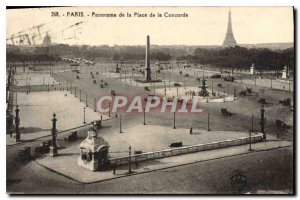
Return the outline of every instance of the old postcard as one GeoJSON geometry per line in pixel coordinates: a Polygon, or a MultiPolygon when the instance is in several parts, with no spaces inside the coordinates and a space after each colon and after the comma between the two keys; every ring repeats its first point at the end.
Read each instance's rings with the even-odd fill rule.
{"type": "Polygon", "coordinates": [[[26,8],[6,7],[6,18],[6,185],[8,194],[231,194],[294,194],[294,103],[295,88],[294,81],[294,7],[52,7],[26,8]]]}

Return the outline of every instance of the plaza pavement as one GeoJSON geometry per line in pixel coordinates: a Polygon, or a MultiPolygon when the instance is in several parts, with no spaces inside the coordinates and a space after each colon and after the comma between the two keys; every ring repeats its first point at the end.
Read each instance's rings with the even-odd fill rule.
{"type": "MultiPolygon", "coordinates": [[[[26,141],[35,139],[46,136],[51,134],[52,123],[53,115],[55,112],[57,120],[57,128],[58,132],[74,129],[74,128],[86,125],[83,123],[84,119],[83,109],[85,106],[85,120],[86,124],[90,124],[91,122],[96,120],[100,120],[102,114],[102,119],[105,120],[112,118],[98,112],[94,112],[94,110],[89,107],[86,107],[85,102],[80,102],[78,98],[66,91],[44,91],[42,92],[32,92],[28,94],[19,92],[17,94],[18,103],[20,111],[20,124],[21,140],[26,141]]],[[[16,144],[15,140],[8,135],[6,136],[7,145],[12,145],[16,144]]],[[[13,111],[17,108],[14,106],[13,111]]]]}
{"type": "Polygon", "coordinates": [[[128,175],[128,166],[122,166],[116,170],[116,174],[113,174],[112,170],[92,172],[77,165],[77,159],[80,155],[68,154],[63,154],[56,157],[45,157],[45,158],[36,160],[35,162],[40,165],[55,173],[57,173],[81,183],[88,183],[99,182],[112,179],[119,178],[126,176],[149,172],[188,164],[193,163],[200,162],[222,158],[227,157],[236,156],[244,154],[258,153],[261,151],[265,151],[273,149],[292,146],[292,141],[284,141],[271,139],[270,141],[252,144],[253,151],[249,151],[249,145],[244,145],[213,150],[181,155],[148,161],[137,164],[139,165],[132,164],[133,173],[128,175]]]}
{"type": "MultiPolygon", "coordinates": [[[[213,142],[222,141],[240,138],[244,137],[248,137],[248,133],[239,131],[209,131],[202,129],[193,129],[193,134],[190,134],[190,129],[186,128],[178,128],[174,129],[171,127],[155,125],[145,125],[139,124],[137,125],[131,125],[130,127],[122,129],[122,133],[119,132],[118,127],[115,129],[105,128],[98,130],[98,136],[102,137],[110,144],[109,153],[111,157],[122,157],[128,155],[128,147],[131,146],[133,152],[136,151],[148,152],[164,150],[165,149],[169,149],[170,144],[176,142],[182,142],[183,146],[189,146],[199,144],[204,144],[213,142]]],[[[75,144],[59,151],[63,154],[78,154],[79,150],[78,147],[82,140],[78,140],[75,144]]],[[[87,134],[85,132],[77,136],[81,138],[85,138],[87,134]]],[[[117,119],[113,119],[116,123],[120,120],[117,119]]]]}
{"type": "Polygon", "coordinates": [[[14,75],[14,80],[15,78],[14,84],[17,86],[27,86],[29,83],[31,86],[38,85],[56,85],[59,83],[47,72],[34,73],[32,72],[27,72],[23,73],[19,73],[14,75]]]}
{"type": "Polygon", "coordinates": [[[235,82],[251,85],[255,85],[259,87],[265,87],[275,89],[288,91],[292,92],[294,91],[293,86],[294,88],[294,84],[293,82],[283,81],[279,79],[277,80],[265,79],[255,79],[257,80],[251,79],[244,79],[240,80],[235,80],[235,82]]]}
{"type": "MultiPolygon", "coordinates": [[[[124,83],[129,84],[133,86],[142,87],[147,87],[153,91],[154,91],[154,87],[165,86],[167,88],[169,88],[169,83],[171,88],[172,87],[173,88],[175,83],[177,83],[181,85],[181,87],[183,86],[183,82],[180,82],[170,81],[170,84],[168,79],[164,79],[166,80],[164,82],[163,78],[161,82],[150,83],[146,83],[138,82],[134,80],[130,80],[130,77],[127,77],[126,80],[123,76],[120,80],[124,83]]],[[[144,79],[142,76],[140,79],[144,79]]]]}

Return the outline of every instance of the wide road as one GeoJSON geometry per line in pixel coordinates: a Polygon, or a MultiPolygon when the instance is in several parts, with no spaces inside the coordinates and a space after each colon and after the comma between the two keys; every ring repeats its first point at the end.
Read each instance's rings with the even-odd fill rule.
{"type": "Polygon", "coordinates": [[[101,182],[90,184],[82,184],[71,180],[48,170],[32,162],[26,164],[8,178],[7,189],[8,193],[48,193],[52,194],[65,193],[94,193],[103,194],[112,193],[116,194],[133,193],[208,193],[238,193],[237,187],[232,183],[231,178],[237,170],[244,172],[245,178],[245,183],[242,188],[241,193],[254,193],[267,191],[272,192],[272,191],[288,193],[293,193],[293,151],[291,147],[287,147],[237,156],[230,157],[207,161],[141,174],[101,182]]]}

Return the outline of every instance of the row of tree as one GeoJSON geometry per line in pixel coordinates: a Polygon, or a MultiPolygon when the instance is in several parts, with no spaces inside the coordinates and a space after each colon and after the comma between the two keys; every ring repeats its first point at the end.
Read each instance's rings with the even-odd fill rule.
{"type": "MultiPolygon", "coordinates": [[[[145,47],[141,46],[116,46],[112,47],[104,45],[102,46],[89,46],[85,45],[79,46],[71,46],[63,44],[53,45],[48,47],[44,47],[38,46],[32,47],[20,48],[16,46],[11,46],[7,47],[7,55],[9,60],[16,55],[19,55],[17,59],[20,60],[37,60],[50,59],[56,57],[56,55],[63,57],[68,57],[70,56],[86,58],[90,60],[99,59],[119,61],[122,60],[141,60],[145,59],[145,47]]],[[[154,60],[165,61],[171,59],[170,53],[181,53],[177,55],[179,56],[184,55],[184,53],[176,50],[171,50],[167,48],[155,48],[151,50],[151,59],[154,60]]]]}
{"type": "Polygon", "coordinates": [[[16,63],[24,63],[22,64],[29,63],[48,63],[55,62],[60,60],[60,58],[58,55],[54,55],[42,53],[41,54],[31,53],[12,52],[8,52],[6,55],[6,58],[7,62],[16,63]]]}
{"type": "MultiPolygon", "coordinates": [[[[145,53],[143,52],[135,52],[137,53],[129,52],[126,52],[122,53],[114,53],[113,58],[114,61],[125,60],[144,60],[145,58],[145,53]]],[[[150,57],[151,60],[157,61],[167,61],[171,59],[171,58],[170,54],[168,54],[158,51],[153,51],[155,52],[151,52],[150,57]]]]}
{"type": "MultiPolygon", "coordinates": [[[[195,63],[210,65],[222,68],[234,68],[236,69],[249,68],[254,62],[256,69],[267,70],[281,70],[284,66],[288,66],[290,70],[294,70],[294,48],[290,48],[276,51],[263,48],[254,48],[250,49],[238,46],[229,48],[196,48],[193,53],[189,54],[190,51],[184,50],[184,47],[180,48],[179,47],[169,48],[154,46],[151,50],[151,60],[156,61],[167,61],[171,59],[184,60],[195,63]]],[[[118,61],[123,60],[145,60],[145,46],[116,46],[112,47],[106,46],[72,46],[61,44],[47,47],[33,47],[21,50],[17,47],[11,47],[7,48],[7,62],[48,62],[59,60],[59,57],[70,56],[87,58],[91,60],[98,59],[102,59],[118,61]]]]}

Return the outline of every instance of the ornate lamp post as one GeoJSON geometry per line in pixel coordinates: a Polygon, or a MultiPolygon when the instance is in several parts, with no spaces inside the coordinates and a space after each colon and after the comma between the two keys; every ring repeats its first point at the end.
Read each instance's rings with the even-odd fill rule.
{"type": "Polygon", "coordinates": [[[254,115],[252,114],[251,128],[251,132],[254,132],[254,115]]]}
{"type": "Polygon", "coordinates": [[[261,131],[263,134],[263,139],[266,140],[265,126],[266,120],[264,113],[265,113],[264,104],[261,105],[261,111],[260,109],[261,113],[261,120],[260,118],[261,131]]]}
{"type": "Polygon", "coordinates": [[[111,111],[110,100],[109,103],[109,117],[111,117],[111,111]]]}
{"type": "Polygon", "coordinates": [[[86,107],[84,107],[84,114],[83,112],[84,116],[84,119],[83,124],[86,124],[85,117],[85,111],[86,107]]]}
{"type": "Polygon", "coordinates": [[[251,139],[251,133],[254,132],[253,121],[254,123],[254,116],[252,113],[251,127],[251,128],[249,132],[249,151],[253,151],[251,147],[252,140],[251,139]]]}
{"type": "Polygon", "coordinates": [[[52,122],[52,146],[50,146],[50,156],[55,157],[53,156],[57,156],[58,152],[57,151],[57,146],[56,141],[57,133],[56,126],[57,118],[56,120],[56,115],[54,112],[52,122]]]}
{"type": "Polygon", "coordinates": [[[143,110],[144,120],[143,126],[144,125],[146,125],[145,118],[145,107],[143,110]]]}
{"type": "Polygon", "coordinates": [[[208,131],[211,131],[210,126],[210,113],[208,111],[208,131]]]}
{"type": "Polygon", "coordinates": [[[122,131],[122,117],[120,113],[120,133],[124,133],[122,131]]]}
{"type": "Polygon", "coordinates": [[[128,164],[128,173],[131,174],[132,173],[131,166],[131,146],[129,146],[129,151],[128,164]]]}
{"type": "Polygon", "coordinates": [[[18,108],[18,104],[16,107],[15,113],[16,112],[15,122],[16,128],[16,142],[20,142],[20,134],[19,127],[20,123],[19,112],[20,110],[18,108]]]}
{"type": "Polygon", "coordinates": [[[175,120],[176,122],[175,118],[176,112],[174,112],[173,121],[173,129],[176,129],[175,120]]]}
{"type": "Polygon", "coordinates": [[[86,92],[86,107],[88,107],[88,103],[87,98],[88,96],[86,92]]]}
{"type": "Polygon", "coordinates": [[[251,135],[252,131],[250,129],[249,134],[249,151],[253,151],[251,147],[251,135]]]}
{"type": "Polygon", "coordinates": [[[81,103],[81,88],[80,90],[80,99],[79,97],[81,103]]]}
{"type": "Polygon", "coordinates": [[[17,98],[18,96],[16,91],[15,95],[16,93],[15,98],[16,96],[16,106],[18,103],[17,98]]]}

